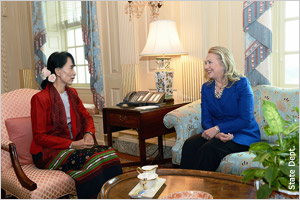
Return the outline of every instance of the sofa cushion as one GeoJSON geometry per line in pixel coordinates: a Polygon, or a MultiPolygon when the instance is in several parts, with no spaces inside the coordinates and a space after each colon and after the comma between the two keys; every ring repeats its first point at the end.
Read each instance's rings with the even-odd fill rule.
{"type": "Polygon", "coordinates": [[[274,143],[278,139],[277,135],[271,136],[267,136],[264,130],[264,128],[267,124],[265,120],[263,115],[262,106],[263,100],[267,100],[271,101],[275,103],[278,110],[283,119],[288,120],[288,116],[292,117],[293,115],[299,121],[298,115],[294,108],[294,107],[299,105],[299,88],[283,88],[275,87],[268,85],[260,85],[252,88],[254,95],[254,113],[255,119],[259,126],[261,134],[261,140],[270,143],[274,143]]]}
{"type": "Polygon", "coordinates": [[[228,174],[232,174],[242,176],[242,172],[246,169],[250,168],[251,167],[257,167],[262,168],[263,166],[257,162],[253,162],[254,157],[255,159],[255,154],[254,154],[247,151],[245,152],[233,153],[228,155],[223,158],[217,170],[215,171],[228,174]]]}
{"type": "Polygon", "coordinates": [[[29,117],[21,117],[19,118],[10,118],[5,120],[5,124],[8,132],[9,138],[16,146],[16,149],[18,156],[19,161],[21,165],[33,164],[32,156],[30,152],[30,148],[32,140],[32,133],[31,118],[29,117]]]}

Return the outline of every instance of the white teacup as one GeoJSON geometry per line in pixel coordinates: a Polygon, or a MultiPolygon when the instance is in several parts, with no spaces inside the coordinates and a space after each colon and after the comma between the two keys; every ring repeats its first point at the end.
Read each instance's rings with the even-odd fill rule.
{"type": "Polygon", "coordinates": [[[139,174],[144,173],[151,173],[156,174],[156,170],[158,167],[158,165],[144,165],[146,166],[138,167],[137,166],[137,171],[139,174]]]}
{"type": "Polygon", "coordinates": [[[140,183],[142,186],[144,190],[150,189],[154,187],[157,181],[158,175],[154,173],[142,173],[137,176],[140,181],[140,183]]]}

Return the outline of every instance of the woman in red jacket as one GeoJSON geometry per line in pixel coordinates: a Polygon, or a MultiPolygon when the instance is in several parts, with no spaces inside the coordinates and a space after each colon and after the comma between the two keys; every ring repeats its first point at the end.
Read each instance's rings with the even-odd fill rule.
{"type": "Polygon", "coordinates": [[[33,136],[33,140],[31,146],[31,153],[35,164],[38,168],[45,169],[62,170],[71,176],[75,181],[78,198],[96,198],[103,184],[108,180],[122,173],[120,162],[114,150],[109,147],[101,145],[95,145],[95,129],[93,119],[83,105],[75,89],[67,86],[72,84],[76,74],[74,70],[75,65],[73,56],[67,52],[55,52],[48,58],[47,67],[42,70],[42,77],[44,80],[41,85],[43,90],[32,97],[31,104],[31,116],[33,136]]]}

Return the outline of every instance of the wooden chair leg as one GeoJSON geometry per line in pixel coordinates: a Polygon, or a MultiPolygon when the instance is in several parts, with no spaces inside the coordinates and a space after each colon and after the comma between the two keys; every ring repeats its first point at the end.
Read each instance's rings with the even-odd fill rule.
{"type": "Polygon", "coordinates": [[[1,199],[5,199],[6,195],[6,191],[1,188],[1,199]]]}

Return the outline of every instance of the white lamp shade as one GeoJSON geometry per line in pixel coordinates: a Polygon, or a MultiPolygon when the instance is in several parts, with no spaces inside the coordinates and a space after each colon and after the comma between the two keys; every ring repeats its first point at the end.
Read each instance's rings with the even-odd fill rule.
{"type": "Polygon", "coordinates": [[[176,22],[171,20],[158,20],[151,22],[149,26],[149,32],[146,44],[143,50],[140,55],[143,56],[151,56],[172,55],[178,55],[187,54],[187,51],[182,47],[178,34],[176,26],[176,22]]]}

